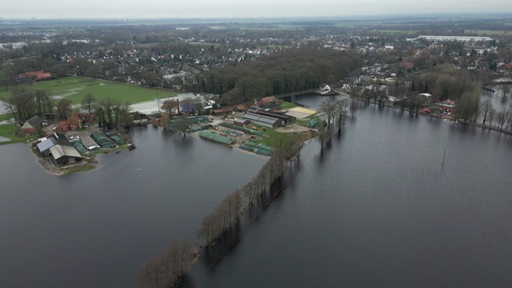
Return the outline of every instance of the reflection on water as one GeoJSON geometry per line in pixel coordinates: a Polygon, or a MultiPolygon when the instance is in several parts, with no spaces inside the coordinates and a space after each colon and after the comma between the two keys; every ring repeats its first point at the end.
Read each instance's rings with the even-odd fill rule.
{"type": "Polygon", "coordinates": [[[494,133],[483,133],[478,128],[460,127],[439,119],[413,118],[388,109],[380,111],[369,108],[356,111],[357,120],[348,122],[340,141],[333,139],[331,148],[321,157],[318,143],[313,141],[304,147],[301,160],[305,164],[294,183],[245,235],[234,253],[224,260],[213,273],[207,273],[196,267],[194,273],[194,287],[314,287],[318,286],[329,287],[507,287],[512,285],[512,277],[509,270],[512,265],[512,200],[510,171],[512,160],[512,138],[494,133]],[[443,153],[446,149],[446,165],[442,167],[443,153]]]}
{"type": "Polygon", "coordinates": [[[190,135],[183,138],[179,135],[165,134],[158,128],[135,128],[132,137],[137,149],[99,156],[101,164],[99,168],[89,172],[59,177],[49,175],[40,168],[28,147],[22,144],[0,146],[1,165],[0,170],[0,287],[135,287],[137,273],[142,264],[150,258],[159,254],[174,240],[187,240],[196,245],[196,233],[203,218],[229,193],[242,186],[257,173],[266,158],[231,150],[219,145],[215,145],[190,135]]]}

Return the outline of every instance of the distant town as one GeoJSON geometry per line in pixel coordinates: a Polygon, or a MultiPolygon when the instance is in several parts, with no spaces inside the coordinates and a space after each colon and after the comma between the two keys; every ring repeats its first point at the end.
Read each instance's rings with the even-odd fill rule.
{"type": "Polygon", "coordinates": [[[236,23],[217,21],[211,23],[159,24],[124,23],[120,25],[110,25],[104,22],[68,23],[45,21],[4,21],[0,27],[0,98],[2,102],[1,143],[30,141],[40,158],[49,157],[58,166],[88,159],[90,165],[94,160],[90,153],[100,149],[134,149],[123,130],[134,125],[151,125],[182,134],[197,133],[204,139],[269,156],[278,145],[279,133],[289,133],[297,141],[330,132],[335,125],[341,126],[357,107],[358,103],[396,109],[414,116],[421,114],[507,133],[512,129],[512,110],[508,104],[512,71],[512,35],[507,28],[512,19],[496,17],[487,19],[464,19],[464,28],[456,21],[389,19],[366,21],[318,20],[289,22],[236,23]],[[324,105],[317,111],[293,104],[292,96],[314,94],[327,97],[324,105]],[[491,96],[500,100],[482,99],[481,95],[491,96]],[[345,100],[329,99],[341,95],[345,100]]]}

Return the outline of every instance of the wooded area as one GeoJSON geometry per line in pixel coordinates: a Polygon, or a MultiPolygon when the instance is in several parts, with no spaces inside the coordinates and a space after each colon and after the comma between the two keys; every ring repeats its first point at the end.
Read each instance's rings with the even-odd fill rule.
{"type": "Polygon", "coordinates": [[[294,50],[263,57],[254,62],[246,62],[233,66],[218,68],[197,77],[197,89],[204,92],[222,95],[220,99],[223,104],[234,104],[248,101],[266,96],[318,88],[322,82],[336,83],[355,72],[363,64],[360,55],[350,52],[339,51],[330,49],[305,49],[301,50],[294,50]]]}

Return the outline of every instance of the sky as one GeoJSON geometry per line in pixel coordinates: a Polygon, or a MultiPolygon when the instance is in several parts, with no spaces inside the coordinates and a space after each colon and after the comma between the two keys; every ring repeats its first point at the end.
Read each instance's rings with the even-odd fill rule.
{"type": "Polygon", "coordinates": [[[125,19],[158,18],[246,18],[301,17],[324,17],[347,16],[383,15],[411,15],[441,13],[512,13],[512,0],[468,0],[464,1],[456,0],[431,0],[427,1],[403,0],[263,0],[121,0],[11,0],[5,0],[0,6],[0,17],[4,19],[25,19],[29,18],[46,19],[106,18],[125,19]]]}

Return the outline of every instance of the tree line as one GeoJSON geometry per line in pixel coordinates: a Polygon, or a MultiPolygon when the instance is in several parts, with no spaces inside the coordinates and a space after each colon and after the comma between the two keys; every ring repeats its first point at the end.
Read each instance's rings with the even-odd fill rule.
{"type": "MultiPolygon", "coordinates": [[[[67,120],[73,112],[72,104],[69,99],[63,98],[57,101],[45,90],[37,89],[31,90],[19,88],[12,91],[11,95],[7,101],[7,107],[13,115],[17,123],[22,123],[35,115],[37,115],[45,119],[67,120]]],[[[96,101],[95,97],[91,94],[86,94],[82,100],[82,108],[90,114],[93,114],[100,128],[110,129],[115,128],[121,128],[130,125],[133,120],[129,110],[129,105],[126,103],[122,104],[109,97],[100,101],[96,101]]],[[[74,112],[81,112],[80,108],[74,112]]]]}

